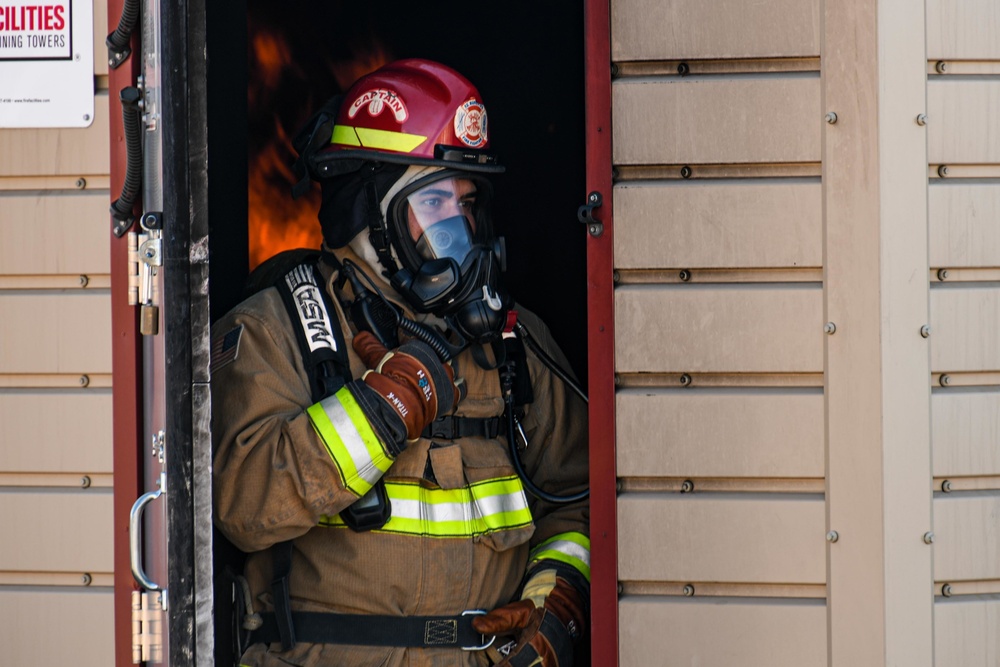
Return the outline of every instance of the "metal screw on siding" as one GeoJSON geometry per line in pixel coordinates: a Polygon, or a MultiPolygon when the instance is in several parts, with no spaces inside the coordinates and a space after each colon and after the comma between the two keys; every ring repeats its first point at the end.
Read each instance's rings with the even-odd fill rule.
{"type": "Polygon", "coordinates": [[[825,119],[828,124],[835,124],[838,119],[838,115],[832,111],[826,114],[825,119]]]}
{"type": "Polygon", "coordinates": [[[950,378],[951,377],[946,374],[942,374],[939,381],[941,386],[948,386],[950,383],[950,378]]]}
{"type": "Polygon", "coordinates": [[[81,375],[78,380],[78,382],[79,386],[83,387],[87,387],[88,386],[90,381],[89,376],[85,375],[81,375]]]}
{"type": "Polygon", "coordinates": [[[924,543],[929,545],[933,543],[935,538],[933,531],[928,531],[923,535],[923,539],[924,543]]]}
{"type": "Polygon", "coordinates": [[[938,73],[943,74],[947,71],[947,65],[945,61],[938,61],[935,66],[935,69],[938,73]]]}
{"type": "Polygon", "coordinates": [[[692,175],[692,170],[690,166],[685,165],[681,168],[680,173],[681,177],[685,179],[689,179],[692,175]]]}
{"type": "Polygon", "coordinates": [[[952,490],[952,482],[949,480],[943,480],[941,486],[941,490],[946,493],[950,493],[952,490]]]}
{"type": "Polygon", "coordinates": [[[939,269],[937,273],[937,277],[939,281],[943,281],[947,279],[949,275],[948,269],[939,269]]]}
{"type": "Polygon", "coordinates": [[[615,374],[614,378],[614,382],[615,386],[619,386],[622,384],[622,380],[620,375],[616,374],[615,374]]]}
{"type": "Polygon", "coordinates": [[[683,587],[683,595],[689,597],[694,596],[695,592],[694,585],[688,584],[683,587]]]}
{"type": "Polygon", "coordinates": [[[823,330],[827,335],[831,335],[835,333],[837,328],[834,322],[827,322],[824,326],[823,330]]]}
{"type": "Polygon", "coordinates": [[[832,530],[827,533],[826,538],[828,542],[833,543],[837,542],[839,539],[839,535],[837,531],[832,530]]]}
{"type": "Polygon", "coordinates": [[[81,288],[87,287],[89,283],[89,277],[85,275],[80,275],[78,279],[78,283],[81,288]]]}
{"type": "Polygon", "coordinates": [[[85,188],[87,183],[85,178],[82,178],[82,177],[77,179],[75,185],[77,189],[83,189],[85,188]]]}
{"type": "Polygon", "coordinates": [[[620,283],[621,278],[620,273],[619,271],[613,271],[613,283],[617,284],[620,283]]]}
{"type": "Polygon", "coordinates": [[[617,586],[617,592],[620,596],[622,594],[624,589],[623,585],[619,583],[617,586]]]}
{"type": "Polygon", "coordinates": [[[930,329],[929,325],[924,324],[920,329],[920,335],[924,338],[928,338],[930,334],[930,329]]]}
{"type": "Polygon", "coordinates": [[[620,69],[618,65],[616,64],[611,64],[610,71],[612,77],[616,77],[620,74],[620,69]]]}
{"type": "Polygon", "coordinates": [[[85,475],[81,477],[81,488],[85,489],[90,487],[92,482],[90,477],[85,475]]]}
{"type": "Polygon", "coordinates": [[[680,376],[679,380],[681,385],[686,387],[691,385],[692,379],[690,375],[685,373],[680,376]]]}
{"type": "Polygon", "coordinates": [[[953,593],[952,585],[947,583],[942,586],[941,592],[944,597],[952,597],[953,593]]]}
{"type": "Polygon", "coordinates": [[[927,122],[927,115],[923,113],[916,115],[916,123],[920,126],[925,126],[927,122]]]}
{"type": "Polygon", "coordinates": [[[616,168],[612,168],[611,175],[613,180],[617,180],[618,179],[620,175],[620,171],[616,168]]]}
{"type": "Polygon", "coordinates": [[[624,490],[624,486],[623,481],[620,480],[616,481],[616,490],[617,492],[621,492],[624,490]]]}
{"type": "Polygon", "coordinates": [[[89,586],[92,582],[92,576],[88,573],[84,573],[81,578],[81,582],[83,586],[89,586]]]}
{"type": "Polygon", "coordinates": [[[940,165],[937,170],[939,177],[945,177],[949,174],[949,169],[947,165],[940,165]]]}
{"type": "Polygon", "coordinates": [[[690,68],[687,62],[682,62],[678,64],[677,69],[678,74],[683,77],[688,75],[690,72],[690,68]]]}
{"type": "Polygon", "coordinates": [[[688,269],[684,269],[679,272],[679,279],[684,282],[690,281],[691,277],[691,273],[688,269]]]}
{"type": "Polygon", "coordinates": [[[684,480],[681,486],[680,493],[689,493],[694,491],[695,486],[693,480],[684,480]]]}

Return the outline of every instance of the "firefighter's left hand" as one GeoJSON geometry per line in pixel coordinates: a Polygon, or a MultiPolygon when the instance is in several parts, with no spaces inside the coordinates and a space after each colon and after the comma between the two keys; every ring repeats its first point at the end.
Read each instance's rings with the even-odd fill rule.
{"type": "Polygon", "coordinates": [[[544,667],[571,667],[573,663],[573,645],[584,635],[585,625],[584,605],[579,592],[565,580],[556,576],[555,570],[540,570],[526,584],[523,598],[472,620],[473,629],[485,635],[510,636],[514,640],[503,646],[501,651],[491,651],[491,657],[500,659],[498,667],[526,667],[540,665],[544,667]]]}

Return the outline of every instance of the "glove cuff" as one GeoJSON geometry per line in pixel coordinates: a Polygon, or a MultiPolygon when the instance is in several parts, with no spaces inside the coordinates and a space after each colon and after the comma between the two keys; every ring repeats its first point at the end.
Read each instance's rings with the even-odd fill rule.
{"type": "Polygon", "coordinates": [[[353,380],[345,386],[352,394],[373,430],[390,455],[395,458],[406,448],[406,438],[407,432],[406,425],[399,415],[379,394],[362,380],[353,380]]]}

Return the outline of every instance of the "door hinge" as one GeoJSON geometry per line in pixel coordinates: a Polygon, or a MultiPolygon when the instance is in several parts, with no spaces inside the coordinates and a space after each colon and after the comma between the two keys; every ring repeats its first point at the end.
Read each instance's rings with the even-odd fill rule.
{"type": "Polygon", "coordinates": [[[133,591],[131,595],[132,603],[132,637],[133,665],[142,662],[162,662],[162,646],[163,624],[167,607],[167,598],[165,590],[147,592],[133,591]]]}

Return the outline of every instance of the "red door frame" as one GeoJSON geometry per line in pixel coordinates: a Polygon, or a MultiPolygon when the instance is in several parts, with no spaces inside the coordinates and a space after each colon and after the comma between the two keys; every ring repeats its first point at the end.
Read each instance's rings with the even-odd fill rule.
{"type": "Polygon", "coordinates": [[[614,332],[611,95],[610,6],[609,0],[585,0],[584,15],[585,43],[585,100],[586,168],[587,193],[601,193],[604,202],[594,215],[603,225],[602,233],[588,236],[587,255],[590,476],[592,587],[591,594],[592,664],[604,667],[616,667],[618,663],[618,597],[617,562],[614,362],[614,332]]]}
{"type": "MultiPolygon", "coordinates": [[[[132,505],[142,492],[140,448],[142,441],[141,339],[138,332],[137,308],[128,304],[129,279],[128,274],[129,262],[127,237],[117,238],[110,232],[113,221],[109,216],[112,333],[113,483],[114,650],[116,667],[131,667],[132,661],[131,592],[139,588],[131,574],[129,538],[129,518],[132,505]]],[[[110,194],[108,205],[120,195],[126,172],[127,158],[119,93],[123,88],[136,85],[141,50],[137,30],[131,39],[132,56],[118,68],[109,70],[110,179],[110,194]]],[[[108,35],[117,27],[125,0],[108,0],[108,35]]]]}

